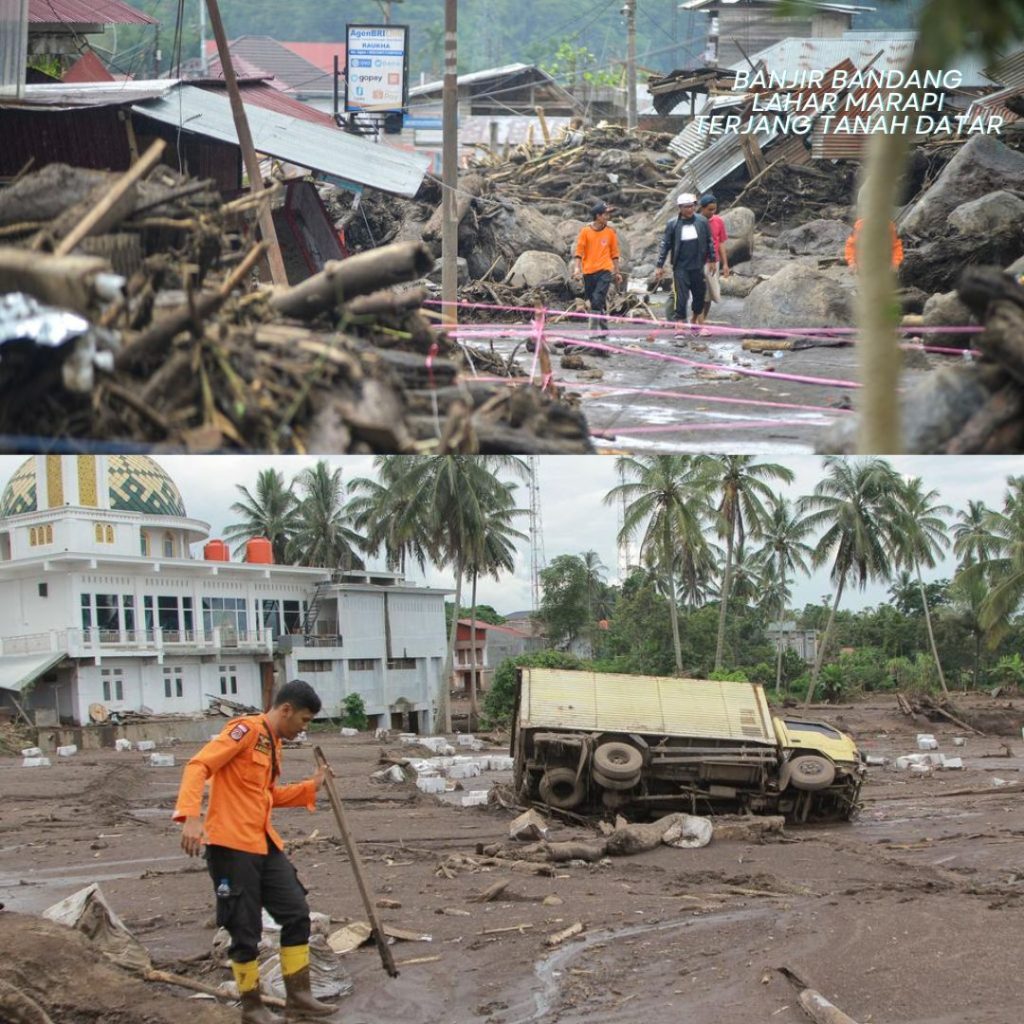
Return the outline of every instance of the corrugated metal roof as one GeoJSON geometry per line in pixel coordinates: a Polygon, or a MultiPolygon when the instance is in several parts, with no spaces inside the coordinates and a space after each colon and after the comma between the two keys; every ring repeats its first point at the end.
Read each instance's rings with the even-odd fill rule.
{"type": "Polygon", "coordinates": [[[995,81],[1009,87],[1024,86],[1024,47],[984,69],[984,73],[995,81]]]}
{"type": "MultiPolygon", "coordinates": [[[[534,65],[519,63],[515,63],[504,66],[465,74],[456,76],[458,86],[473,84],[501,78],[527,70],[537,71],[540,77],[551,78],[547,74],[534,65]]],[[[438,80],[414,87],[409,90],[409,97],[425,95],[440,91],[443,87],[443,80],[438,80]]]]}
{"type": "Polygon", "coordinates": [[[33,24],[159,24],[156,20],[120,0],[29,0],[29,22],[33,24]]]}
{"type": "Polygon", "coordinates": [[[1019,84],[990,94],[972,103],[967,112],[967,116],[987,121],[993,115],[1002,117],[1005,125],[1020,120],[1022,116],[1007,106],[1005,101],[1018,96],[1024,96],[1024,81],[1019,84]]]}
{"type": "Polygon", "coordinates": [[[751,684],[675,678],[524,668],[519,714],[520,727],[542,727],[739,740],[775,745],[775,737],[770,713],[762,689],[751,684]]]}
{"type": "Polygon", "coordinates": [[[25,95],[18,99],[5,97],[0,100],[0,106],[14,108],[70,109],[109,106],[134,103],[167,95],[178,85],[177,81],[172,79],[43,84],[26,86],[25,95]]]}
{"type": "MultiPolygon", "coordinates": [[[[680,191],[693,191],[699,194],[714,189],[721,180],[744,163],[745,158],[739,133],[731,133],[717,137],[705,150],[686,162],[681,170],[682,179],[680,191]]],[[[776,125],[772,129],[750,134],[763,150],[779,133],[776,125]]]]}
{"type": "MultiPolygon", "coordinates": [[[[750,56],[751,63],[763,62],[768,71],[795,73],[834,67],[847,58],[858,68],[863,68],[881,49],[882,53],[871,68],[881,70],[900,69],[906,66],[913,50],[915,37],[904,33],[888,33],[878,36],[867,33],[848,33],[836,38],[811,38],[789,37],[750,56]]],[[[983,75],[981,58],[965,55],[949,65],[960,72],[962,88],[992,84],[989,78],[983,75]]],[[[733,70],[750,70],[746,60],[730,65],[733,70]]]]}
{"type": "MultiPolygon", "coordinates": [[[[405,152],[324,126],[310,123],[271,110],[255,108],[249,105],[247,114],[255,148],[261,153],[389,193],[411,196],[418,190],[429,163],[429,157],[405,152]]],[[[133,105],[136,113],[191,132],[237,145],[237,138],[227,97],[182,84],[172,95],[133,105]]]]}
{"type": "MultiPolygon", "coordinates": [[[[276,85],[297,93],[329,93],[333,91],[333,73],[327,73],[298,54],[283,43],[269,36],[244,35],[230,41],[228,47],[233,60],[241,59],[250,70],[257,69],[265,76],[274,77],[276,85]]],[[[216,50],[215,45],[210,57],[210,67],[219,66],[219,62],[215,62],[216,50]]]]}
{"type": "MultiPolygon", "coordinates": [[[[812,10],[834,11],[844,13],[854,13],[873,12],[877,8],[869,6],[830,2],[815,2],[812,10]]],[[[678,5],[680,9],[689,10],[700,10],[711,6],[720,7],[724,4],[737,5],[737,0],[686,0],[678,5]]],[[[785,0],[748,0],[742,7],[776,7],[781,5],[785,0]]],[[[797,8],[798,15],[804,13],[802,9],[797,8]]]]}
{"type": "MultiPolygon", "coordinates": [[[[269,82],[256,80],[239,83],[241,96],[244,104],[278,112],[311,123],[325,126],[336,131],[340,131],[331,115],[298,100],[276,88],[269,82]]],[[[219,84],[209,83],[196,83],[197,86],[222,97],[226,96],[225,86],[222,79],[219,84]]]]}

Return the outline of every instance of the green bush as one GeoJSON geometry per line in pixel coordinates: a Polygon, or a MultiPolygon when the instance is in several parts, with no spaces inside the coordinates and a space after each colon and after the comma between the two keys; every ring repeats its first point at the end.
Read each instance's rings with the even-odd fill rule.
{"type": "Polygon", "coordinates": [[[343,726],[364,730],[369,724],[364,700],[358,693],[350,693],[344,697],[341,703],[342,711],[341,722],[343,726]]]}
{"type": "Polygon", "coordinates": [[[524,666],[571,670],[578,670],[585,667],[585,663],[573,655],[553,650],[544,650],[524,654],[503,661],[494,674],[490,688],[485,696],[483,709],[482,726],[487,729],[509,724],[514,707],[516,690],[516,668],[524,666]]]}
{"type": "Polygon", "coordinates": [[[735,669],[733,670],[719,670],[710,672],[708,678],[713,681],[723,681],[750,682],[745,672],[741,670],[735,669]]]}

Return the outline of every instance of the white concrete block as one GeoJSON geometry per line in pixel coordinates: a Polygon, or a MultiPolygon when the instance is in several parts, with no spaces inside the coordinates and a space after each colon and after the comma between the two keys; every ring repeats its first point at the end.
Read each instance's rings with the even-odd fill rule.
{"type": "Polygon", "coordinates": [[[439,776],[420,776],[416,782],[417,788],[425,793],[432,794],[444,793],[446,786],[445,779],[439,776]]]}
{"type": "Polygon", "coordinates": [[[352,737],[357,736],[359,731],[357,729],[349,727],[342,727],[339,734],[343,737],[352,737]]]}
{"type": "Polygon", "coordinates": [[[938,743],[933,734],[917,734],[917,745],[919,750],[934,750],[938,748],[938,743]]]}
{"type": "Polygon", "coordinates": [[[479,742],[472,734],[459,734],[456,738],[458,747],[472,747],[479,742]]]}
{"type": "Polygon", "coordinates": [[[150,766],[157,767],[173,767],[175,764],[175,758],[173,754],[151,753],[149,759],[150,766]]]}
{"type": "Polygon", "coordinates": [[[952,742],[956,746],[966,746],[966,738],[964,737],[958,736],[953,738],[952,742]]]}
{"type": "Polygon", "coordinates": [[[961,757],[951,757],[943,756],[939,767],[946,770],[964,769],[963,761],[961,757]]]}
{"type": "Polygon", "coordinates": [[[883,766],[887,763],[887,759],[885,757],[877,755],[866,755],[866,764],[870,766],[883,766]]]}
{"type": "Polygon", "coordinates": [[[932,769],[930,765],[924,764],[912,764],[909,769],[912,774],[920,774],[925,775],[930,774],[932,769]]]}
{"type": "MultiPolygon", "coordinates": [[[[132,742],[129,740],[124,738],[115,739],[115,750],[120,752],[129,751],[132,749],[132,742]]],[[[210,738],[217,738],[214,736],[210,738]]]]}
{"type": "Polygon", "coordinates": [[[143,752],[155,750],[156,746],[156,742],[151,740],[142,740],[137,742],[136,749],[143,752]]]}
{"type": "Polygon", "coordinates": [[[29,747],[21,750],[21,755],[26,758],[30,758],[41,757],[43,753],[41,749],[37,747],[29,747]]]}
{"type": "Polygon", "coordinates": [[[488,802],[489,790],[475,790],[462,795],[461,803],[463,807],[480,806],[485,806],[488,802]]]}
{"type": "Polygon", "coordinates": [[[47,767],[51,766],[51,762],[48,757],[40,756],[35,756],[33,757],[25,757],[22,763],[22,767],[47,767]]]}
{"type": "Polygon", "coordinates": [[[71,744],[72,745],[58,746],[56,749],[56,754],[60,757],[70,757],[75,755],[78,751],[77,745],[71,744]]]}
{"type": "Polygon", "coordinates": [[[476,777],[481,774],[480,766],[475,762],[470,763],[457,763],[446,769],[446,775],[452,779],[466,779],[476,777]]]}

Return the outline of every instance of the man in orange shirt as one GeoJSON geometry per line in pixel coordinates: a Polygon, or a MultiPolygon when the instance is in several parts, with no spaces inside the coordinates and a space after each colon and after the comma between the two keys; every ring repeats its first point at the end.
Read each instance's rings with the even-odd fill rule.
{"type": "Polygon", "coordinates": [[[322,768],[303,782],[279,786],[282,739],[292,740],[305,729],[322,706],[318,695],[304,680],[293,680],[280,689],[269,713],[233,719],[189,761],[184,770],[173,819],[183,823],[181,846],[191,857],[199,854],[205,841],[207,865],[217,897],[217,923],[231,934],[229,954],[241,997],[243,1024],[274,1024],[281,1019],[264,1006],[259,993],[258,947],[262,934],[262,907],[281,925],[281,968],[287,996],[286,1021],[341,1022],[335,1007],[312,998],[309,967],[310,916],[305,891],[270,820],[272,807],[306,806],[312,812],[324,777],[322,768]],[[203,793],[207,780],[211,781],[205,828],[201,815],[203,793]]]}
{"type": "MultiPolygon", "coordinates": [[[[863,224],[863,219],[857,219],[854,225],[853,231],[848,237],[845,244],[844,254],[845,260],[852,270],[857,270],[857,248],[860,234],[863,224]]],[[[890,220],[891,250],[891,264],[894,270],[901,264],[904,255],[901,241],[894,223],[890,220]]]]}
{"type": "MultiPolygon", "coordinates": [[[[620,255],[617,233],[609,225],[609,217],[616,209],[599,200],[591,209],[592,223],[583,227],[578,235],[573,262],[572,277],[577,280],[582,275],[585,294],[593,314],[605,314],[607,293],[614,279],[616,286],[621,286],[622,276],[619,269],[620,255]]],[[[589,326],[591,330],[606,330],[606,321],[603,315],[590,317],[589,326]]]]}

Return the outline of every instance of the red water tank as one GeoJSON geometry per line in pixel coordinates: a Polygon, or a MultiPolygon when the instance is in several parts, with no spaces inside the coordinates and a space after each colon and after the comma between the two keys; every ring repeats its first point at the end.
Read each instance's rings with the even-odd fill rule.
{"type": "Polygon", "coordinates": [[[230,560],[229,548],[225,541],[218,539],[212,539],[205,544],[203,550],[203,556],[204,560],[225,562],[230,560]]]}
{"type": "Polygon", "coordinates": [[[267,564],[274,564],[272,544],[269,539],[260,537],[251,539],[246,542],[246,546],[245,561],[250,563],[267,564]]]}

